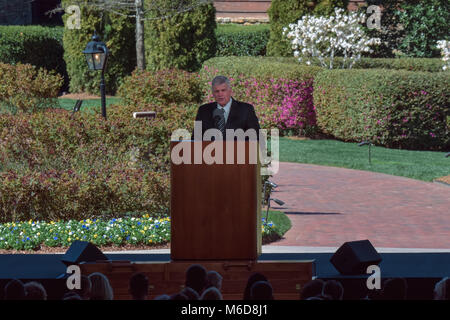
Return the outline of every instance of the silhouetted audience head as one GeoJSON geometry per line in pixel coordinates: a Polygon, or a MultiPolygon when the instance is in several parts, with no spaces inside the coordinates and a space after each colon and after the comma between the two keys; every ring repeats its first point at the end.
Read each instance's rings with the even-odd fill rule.
{"type": "Polygon", "coordinates": [[[200,295],[204,289],[206,285],[206,275],[207,273],[205,268],[201,265],[197,264],[193,264],[187,269],[186,274],[185,286],[193,289],[200,295]]]}
{"type": "Polygon", "coordinates": [[[129,283],[129,292],[134,300],[146,300],[148,296],[149,282],[148,277],[143,273],[136,273],[131,276],[129,283]]]}
{"type": "Polygon", "coordinates": [[[322,293],[325,282],[323,280],[319,279],[315,279],[310,281],[305,284],[301,292],[300,297],[301,300],[305,300],[311,297],[313,297],[321,295],[322,293]]]}
{"type": "Polygon", "coordinates": [[[434,300],[450,300],[450,277],[446,277],[437,282],[434,288],[434,300]]]}
{"type": "Polygon", "coordinates": [[[220,290],[213,286],[210,287],[203,291],[201,298],[200,296],[200,300],[223,300],[222,294],[221,294],[220,290]]]}
{"type": "Polygon", "coordinates": [[[92,284],[91,286],[91,282],[88,277],[89,276],[83,275],[81,275],[80,288],[81,289],[73,289],[72,291],[78,295],[82,300],[88,300],[90,299],[92,284]]]}
{"type": "Polygon", "coordinates": [[[328,296],[333,300],[343,300],[344,289],[342,285],[339,281],[333,280],[328,280],[330,281],[326,281],[323,287],[322,293],[324,296],[328,296]]]}
{"type": "Polygon", "coordinates": [[[188,300],[188,296],[187,298],[183,293],[180,292],[176,293],[170,296],[170,300],[188,300]]]}
{"type": "Polygon", "coordinates": [[[156,300],[170,300],[171,297],[168,295],[166,294],[162,294],[157,296],[153,299],[156,300]]]}
{"type": "Polygon", "coordinates": [[[70,292],[65,293],[62,299],[63,300],[83,300],[80,296],[80,295],[73,291],[68,291],[70,292]]]}
{"type": "Polygon", "coordinates": [[[381,292],[381,296],[380,299],[383,300],[406,300],[407,294],[407,283],[405,279],[403,278],[393,278],[385,281],[384,285],[381,292]]]}
{"type": "Polygon", "coordinates": [[[250,291],[253,284],[258,281],[267,281],[267,279],[263,274],[256,272],[250,275],[247,282],[246,288],[245,288],[243,300],[251,300],[251,293],[250,291]]]}
{"type": "Polygon", "coordinates": [[[251,300],[273,300],[273,292],[272,287],[269,282],[265,281],[256,281],[251,287],[250,294],[251,300]]]}
{"type": "Polygon", "coordinates": [[[206,288],[213,287],[215,287],[220,291],[222,287],[222,283],[223,277],[217,272],[213,270],[211,270],[207,272],[207,283],[206,288]]]}
{"type": "Polygon", "coordinates": [[[113,290],[108,279],[104,274],[97,272],[90,274],[88,277],[91,283],[91,295],[90,300],[113,300],[113,290]]]}
{"type": "Polygon", "coordinates": [[[183,294],[189,299],[187,300],[199,300],[200,296],[199,295],[195,290],[190,287],[186,287],[180,292],[183,294]]]}
{"type": "Polygon", "coordinates": [[[17,279],[13,279],[7,283],[4,289],[4,300],[24,300],[26,296],[25,288],[23,282],[17,279]]]}
{"type": "Polygon", "coordinates": [[[26,296],[26,300],[47,300],[47,293],[44,287],[41,283],[34,281],[30,282],[29,282],[24,285],[26,296]]]}

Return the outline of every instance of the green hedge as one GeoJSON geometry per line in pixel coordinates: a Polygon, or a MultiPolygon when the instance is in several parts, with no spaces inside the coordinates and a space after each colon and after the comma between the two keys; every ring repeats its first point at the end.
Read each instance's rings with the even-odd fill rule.
{"type": "Polygon", "coordinates": [[[249,25],[249,26],[233,24],[219,24],[216,32],[217,42],[217,47],[216,56],[265,56],[267,43],[269,38],[270,30],[270,26],[265,24],[257,25],[249,25]]]}
{"type": "Polygon", "coordinates": [[[322,69],[322,68],[314,66],[307,66],[301,65],[290,59],[270,57],[215,57],[204,62],[201,75],[208,74],[212,71],[218,70],[223,73],[223,75],[236,78],[242,75],[247,77],[270,78],[279,78],[294,79],[298,80],[303,79],[313,79],[314,75],[322,69]]]}
{"type": "Polygon", "coordinates": [[[298,21],[302,16],[307,14],[320,15],[329,15],[333,13],[335,7],[347,8],[348,0],[320,0],[316,1],[306,0],[272,0],[268,13],[270,20],[270,37],[267,49],[267,54],[271,56],[290,56],[292,53],[290,42],[282,35],[283,29],[291,23],[298,21]]]}
{"type": "Polygon", "coordinates": [[[183,1],[183,5],[187,5],[192,2],[193,10],[176,14],[171,13],[171,9],[172,1],[159,0],[155,0],[148,4],[153,9],[149,10],[149,19],[145,21],[145,44],[147,69],[151,70],[155,70],[175,68],[191,71],[199,70],[204,61],[214,56],[216,49],[216,43],[215,30],[216,26],[215,15],[215,9],[212,3],[208,3],[198,6],[194,0],[183,1]],[[166,15],[169,17],[160,18],[166,15]]]}
{"type": "MultiPolygon", "coordinates": [[[[249,75],[261,73],[266,73],[275,72],[274,76],[286,73],[288,74],[299,68],[307,68],[306,64],[300,64],[295,57],[217,57],[205,61],[204,65],[211,67],[218,67],[225,70],[241,70],[249,75]]],[[[353,69],[372,69],[374,68],[385,69],[433,72],[442,72],[443,61],[438,58],[361,58],[353,67],[353,69]]],[[[311,59],[312,66],[320,66],[318,59],[311,59]]],[[[335,65],[339,65],[342,61],[342,57],[335,57],[335,65]]]]}
{"type": "Polygon", "coordinates": [[[24,26],[0,26],[0,62],[8,64],[15,64],[19,63],[26,64],[30,64],[39,68],[44,68],[47,70],[54,70],[62,76],[68,81],[65,63],[63,59],[63,55],[64,51],[62,43],[63,33],[63,27],[24,26]]]}
{"type": "MultiPolygon", "coordinates": [[[[70,78],[70,92],[86,92],[95,94],[99,94],[100,75],[100,71],[92,71],[88,69],[85,57],[82,52],[86,47],[87,43],[90,42],[95,29],[101,40],[105,42],[110,51],[105,73],[106,91],[109,94],[114,94],[122,79],[133,71],[136,65],[135,36],[135,22],[132,18],[113,13],[103,13],[96,9],[82,4],[80,5],[81,11],[81,29],[64,29],[63,43],[64,47],[64,59],[67,65],[67,71],[70,78]]],[[[63,6],[72,4],[70,0],[62,0],[63,6]]],[[[62,18],[65,24],[68,16],[66,13],[62,18]]],[[[89,0],[83,0],[87,3],[89,0]]]]}
{"type": "Polygon", "coordinates": [[[446,73],[409,72],[396,70],[368,69],[364,70],[327,70],[318,74],[315,79],[314,86],[314,102],[316,107],[317,123],[322,131],[344,141],[356,141],[369,140],[378,145],[399,148],[435,150],[444,150],[450,148],[450,139],[448,118],[450,114],[449,104],[450,98],[450,75],[446,73]]]}

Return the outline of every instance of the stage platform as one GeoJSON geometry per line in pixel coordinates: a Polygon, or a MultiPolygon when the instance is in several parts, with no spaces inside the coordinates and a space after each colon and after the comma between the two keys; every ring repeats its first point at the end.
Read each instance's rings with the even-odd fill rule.
{"type": "MultiPolygon", "coordinates": [[[[401,277],[407,279],[409,292],[408,299],[431,299],[434,285],[437,281],[446,276],[450,276],[450,252],[393,252],[381,253],[382,261],[379,265],[382,279],[401,277]]],[[[37,280],[53,288],[59,288],[58,290],[54,289],[49,298],[58,299],[67,290],[65,287],[66,267],[60,260],[63,254],[2,254],[0,258],[0,288],[10,279],[15,278],[25,281],[37,280]]],[[[359,299],[367,293],[366,280],[369,275],[341,275],[329,261],[333,252],[321,252],[293,253],[285,252],[283,253],[263,253],[257,261],[287,261],[314,260],[314,268],[313,277],[326,280],[333,279],[339,280],[344,285],[345,291],[344,299],[359,299]]],[[[170,253],[151,253],[147,254],[137,253],[104,253],[112,261],[152,262],[170,262],[170,253]]]]}

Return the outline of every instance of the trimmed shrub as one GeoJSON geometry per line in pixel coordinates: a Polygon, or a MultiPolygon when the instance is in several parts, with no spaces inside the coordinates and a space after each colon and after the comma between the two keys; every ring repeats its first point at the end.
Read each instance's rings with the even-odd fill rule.
{"type": "Polygon", "coordinates": [[[215,56],[265,56],[267,43],[269,38],[270,30],[269,25],[250,25],[252,26],[222,24],[224,25],[219,25],[216,32],[217,40],[217,51],[215,56]]]}
{"type": "MultiPolygon", "coordinates": [[[[273,72],[275,77],[297,72],[294,70],[299,70],[309,67],[305,64],[300,64],[296,58],[292,57],[217,57],[205,61],[204,66],[208,66],[208,68],[218,68],[234,74],[234,70],[241,70],[241,72],[251,75],[265,74],[268,75],[273,72]]],[[[353,65],[353,69],[374,69],[372,68],[415,71],[438,72],[442,71],[443,62],[437,58],[363,58],[353,65]]],[[[311,66],[320,66],[318,59],[311,59],[311,66]]],[[[342,64],[342,57],[335,57],[335,64],[342,64]]]]}
{"type": "MultiPolygon", "coordinates": [[[[64,59],[67,65],[67,71],[70,78],[70,92],[86,92],[95,94],[99,94],[100,75],[100,71],[92,71],[88,69],[85,57],[82,52],[86,47],[87,43],[90,42],[95,29],[101,40],[106,44],[110,52],[105,73],[105,85],[106,93],[110,94],[114,94],[117,89],[122,78],[131,73],[134,69],[136,65],[136,61],[135,42],[129,39],[135,39],[135,22],[132,18],[113,13],[101,12],[93,7],[81,4],[81,29],[64,29],[63,43],[64,47],[64,59]]],[[[62,0],[63,7],[72,4],[70,0],[62,0]]],[[[68,17],[66,13],[63,18],[65,24],[68,17]]],[[[88,0],[84,0],[84,3],[88,3],[88,0]]]]}
{"type": "Polygon", "coordinates": [[[215,57],[204,62],[201,72],[202,78],[210,81],[212,80],[211,75],[207,75],[211,72],[217,73],[218,72],[226,76],[236,78],[242,75],[249,77],[262,78],[260,77],[271,78],[283,78],[300,80],[313,79],[315,73],[320,71],[321,67],[311,66],[307,66],[301,65],[292,58],[266,57],[215,57]]]}
{"type": "Polygon", "coordinates": [[[408,71],[431,72],[438,72],[442,71],[442,61],[437,58],[393,58],[389,59],[383,58],[363,58],[355,64],[353,68],[362,69],[385,69],[404,70],[408,71]]]}
{"type": "Polygon", "coordinates": [[[47,70],[53,70],[65,77],[65,63],[63,59],[63,48],[62,43],[63,31],[63,27],[22,26],[0,26],[0,62],[8,64],[15,64],[19,63],[26,64],[30,64],[38,68],[44,68],[47,70]]]}
{"type": "MultiPolygon", "coordinates": [[[[387,69],[402,70],[413,71],[434,72],[438,72],[442,71],[443,62],[437,58],[369,58],[365,57],[367,58],[362,58],[353,65],[352,69],[387,69]]],[[[334,57],[334,65],[342,65],[343,57],[334,57]]],[[[310,59],[312,65],[320,66],[320,61],[316,58],[314,59],[310,59]]],[[[325,59],[326,63],[329,63],[329,59],[325,59]]]]}
{"type": "MultiPolygon", "coordinates": [[[[149,13],[154,19],[146,20],[145,27],[145,44],[147,69],[151,70],[155,70],[176,68],[191,71],[199,70],[204,61],[214,56],[216,49],[216,43],[215,30],[216,26],[215,15],[215,9],[212,3],[204,4],[196,7],[192,10],[187,12],[170,15],[165,18],[160,18],[166,12],[170,12],[170,6],[172,2],[158,0],[157,7],[154,0],[151,4],[152,8],[149,13]]],[[[190,1],[194,7],[196,1],[191,0],[182,2],[187,5],[190,1]]]]}
{"type": "Polygon", "coordinates": [[[118,218],[128,212],[148,212],[156,215],[168,213],[169,197],[169,169],[170,161],[169,146],[171,134],[175,129],[184,128],[192,131],[197,104],[163,104],[150,107],[157,112],[157,119],[152,121],[132,118],[132,112],[146,110],[141,106],[115,106],[110,108],[108,121],[104,121],[100,115],[86,112],[79,112],[70,117],[69,111],[58,109],[33,114],[11,115],[0,115],[0,208],[0,221],[27,220],[83,219],[97,216],[118,218]]]}
{"type": "Polygon", "coordinates": [[[316,1],[304,0],[272,0],[271,5],[268,11],[270,22],[270,36],[267,48],[267,54],[271,56],[288,56],[292,55],[291,44],[282,33],[284,28],[300,19],[303,15],[307,14],[328,16],[333,13],[336,6],[346,10],[348,2],[348,0],[320,0],[316,1]]]}
{"type": "Polygon", "coordinates": [[[162,105],[176,103],[180,104],[193,103],[199,103],[202,99],[202,84],[197,74],[190,73],[182,70],[162,70],[153,72],[149,71],[141,71],[136,69],[131,76],[125,78],[117,94],[123,99],[124,104],[135,106],[147,106],[158,103],[162,105]]]}
{"type": "Polygon", "coordinates": [[[8,112],[14,114],[18,112],[32,112],[56,106],[57,104],[56,97],[63,83],[62,77],[54,72],[50,72],[42,68],[38,70],[34,66],[27,64],[22,64],[12,65],[0,63],[0,113],[8,112]]]}
{"type": "Polygon", "coordinates": [[[116,165],[99,170],[93,169],[88,172],[76,172],[70,169],[59,171],[55,170],[39,171],[30,170],[13,172],[0,172],[0,195],[0,222],[35,220],[45,221],[54,220],[85,219],[95,217],[120,217],[127,211],[146,211],[155,213],[167,208],[168,194],[168,178],[165,174],[138,169],[126,168],[116,165]]]}
{"type": "Polygon", "coordinates": [[[314,82],[314,102],[316,107],[317,123],[322,131],[344,141],[356,141],[369,140],[378,145],[397,148],[436,150],[448,149],[450,145],[449,123],[447,119],[450,115],[448,107],[450,99],[448,88],[450,84],[450,76],[445,73],[436,73],[397,71],[373,69],[374,70],[331,70],[322,72],[317,75],[314,82]]]}

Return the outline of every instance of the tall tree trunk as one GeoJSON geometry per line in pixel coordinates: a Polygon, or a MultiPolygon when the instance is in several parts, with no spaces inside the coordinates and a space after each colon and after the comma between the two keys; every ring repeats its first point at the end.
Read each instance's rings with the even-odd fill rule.
{"type": "Polygon", "coordinates": [[[142,18],[143,6],[143,0],[135,0],[136,12],[136,50],[137,66],[139,70],[145,70],[145,56],[144,35],[144,22],[142,18]]]}

